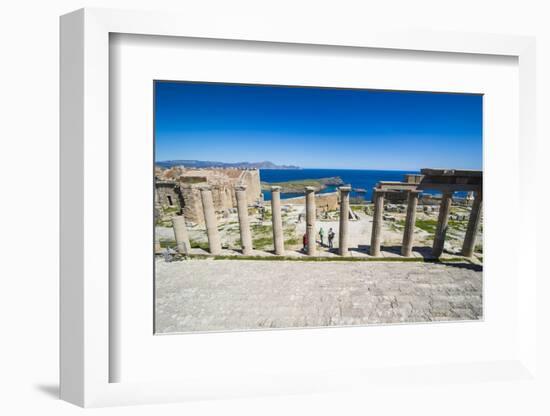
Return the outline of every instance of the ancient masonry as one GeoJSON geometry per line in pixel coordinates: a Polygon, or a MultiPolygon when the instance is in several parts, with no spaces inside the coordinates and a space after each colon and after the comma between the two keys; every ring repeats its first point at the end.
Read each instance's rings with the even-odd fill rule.
{"type": "MultiPolygon", "coordinates": [[[[481,221],[483,177],[481,171],[444,169],[421,169],[421,175],[407,175],[404,182],[379,182],[373,190],[374,209],[370,250],[372,256],[380,256],[381,234],[385,199],[407,201],[407,207],[401,254],[405,257],[412,256],[413,234],[416,218],[416,209],[420,192],[424,190],[439,190],[442,194],[436,231],[432,250],[433,257],[438,258],[442,254],[447,230],[453,193],[458,192],[468,192],[469,199],[473,198],[470,216],[462,248],[462,255],[469,258],[473,255],[476,236],[481,221]]],[[[248,214],[248,206],[259,192],[259,177],[257,171],[244,171],[255,187],[252,192],[242,179],[245,175],[239,175],[239,185],[221,189],[214,186],[207,186],[201,181],[201,186],[196,188],[200,195],[200,201],[206,225],[210,254],[220,254],[221,248],[215,213],[235,198],[238,212],[242,249],[245,256],[253,252],[248,214]],[[233,188],[234,198],[230,193],[225,201],[219,196],[225,194],[233,188]]],[[[349,255],[348,239],[349,221],[349,195],[351,188],[343,185],[340,189],[339,243],[338,252],[341,256],[349,255]]],[[[280,187],[273,186],[272,191],[272,221],[275,255],[284,255],[284,244],[281,215],[280,194],[280,187]]],[[[309,242],[317,240],[315,223],[317,215],[315,188],[306,187],[304,200],[306,209],[306,234],[309,242]]],[[[189,241],[185,230],[185,207],[187,203],[184,193],[184,216],[176,216],[173,223],[178,251],[183,254],[188,254],[189,241]]],[[[316,244],[307,244],[307,255],[316,256],[316,244]]],[[[171,194],[165,191],[164,182],[156,193],[166,198],[171,194]]]]}
{"type": "Polygon", "coordinates": [[[214,211],[218,212],[238,208],[236,188],[243,186],[245,190],[243,196],[248,204],[259,203],[262,199],[259,170],[227,169],[188,169],[177,167],[166,170],[157,169],[155,173],[155,204],[159,213],[162,208],[173,208],[175,212],[183,215],[188,222],[199,224],[205,223],[205,217],[203,209],[201,189],[209,186],[214,211]]]}
{"type": "Polygon", "coordinates": [[[482,201],[482,172],[469,170],[421,169],[421,175],[408,175],[406,182],[379,182],[374,190],[375,203],[370,254],[374,256],[380,256],[380,232],[382,224],[382,218],[384,207],[384,200],[385,196],[406,195],[408,203],[405,228],[402,246],[402,256],[411,256],[413,231],[415,222],[416,207],[419,191],[424,190],[436,190],[441,191],[443,195],[441,199],[436,232],[432,249],[432,254],[436,259],[442,255],[447,230],[453,192],[473,192],[474,198],[469,221],[462,249],[462,255],[469,257],[473,255],[476,235],[480,224],[482,201]]]}

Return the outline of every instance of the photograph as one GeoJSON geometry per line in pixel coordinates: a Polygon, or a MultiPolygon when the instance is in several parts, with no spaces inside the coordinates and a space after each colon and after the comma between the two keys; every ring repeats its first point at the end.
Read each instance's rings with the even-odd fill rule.
{"type": "Polygon", "coordinates": [[[483,320],[483,94],[298,86],[154,80],[154,207],[152,253],[154,260],[154,333],[159,334],[358,326],[483,320]]]}

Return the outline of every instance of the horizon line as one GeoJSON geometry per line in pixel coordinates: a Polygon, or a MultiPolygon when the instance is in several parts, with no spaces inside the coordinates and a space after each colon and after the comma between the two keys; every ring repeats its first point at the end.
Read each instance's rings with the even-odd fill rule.
{"type": "MultiPolygon", "coordinates": [[[[341,170],[354,170],[377,171],[412,171],[419,172],[423,169],[444,169],[467,170],[484,170],[481,168],[472,168],[450,167],[443,167],[438,166],[434,167],[410,168],[351,168],[347,167],[343,168],[339,167],[304,167],[290,164],[288,165],[278,165],[281,166],[296,166],[296,169],[288,168],[255,168],[259,170],[302,170],[306,169],[341,170]]],[[[205,167],[199,167],[191,166],[190,169],[204,169],[215,168],[215,166],[205,167]]],[[[243,163],[261,163],[259,162],[219,162],[222,163],[234,164],[243,163]]],[[[175,159],[171,160],[165,160],[155,161],[154,164],[174,161],[180,159],[175,159]]],[[[190,161],[195,159],[186,159],[190,161]]],[[[223,168],[221,165],[217,168],[223,168]]],[[[171,166],[176,168],[177,165],[171,166]]],[[[238,167],[234,167],[234,169],[238,169],[238,167]]],[[[185,169],[187,167],[182,165],[185,169]]]]}

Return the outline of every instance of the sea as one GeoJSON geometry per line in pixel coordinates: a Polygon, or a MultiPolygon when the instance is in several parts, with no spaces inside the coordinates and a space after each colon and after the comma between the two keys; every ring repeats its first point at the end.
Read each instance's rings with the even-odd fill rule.
{"type": "MultiPolygon", "coordinates": [[[[269,183],[285,182],[295,180],[315,179],[333,177],[340,177],[344,183],[352,187],[351,197],[364,199],[368,201],[372,200],[372,190],[379,181],[404,181],[404,174],[419,174],[419,171],[373,170],[331,169],[260,169],[260,181],[269,183]],[[352,189],[362,189],[367,192],[357,192],[352,189]]],[[[303,193],[281,193],[281,199],[303,196],[303,193]]],[[[319,193],[325,193],[334,192],[338,186],[329,186],[319,193]]],[[[271,191],[263,191],[265,200],[271,200],[271,191]]],[[[437,191],[425,192],[436,195],[437,191]]]]}

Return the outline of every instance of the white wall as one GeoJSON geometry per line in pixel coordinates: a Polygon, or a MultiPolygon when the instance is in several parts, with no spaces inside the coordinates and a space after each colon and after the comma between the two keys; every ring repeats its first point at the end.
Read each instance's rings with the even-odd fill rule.
{"type": "MultiPolygon", "coordinates": [[[[207,24],[209,15],[216,14],[238,22],[244,15],[268,17],[284,25],[301,25],[306,31],[309,24],[356,28],[375,25],[531,35],[538,36],[538,94],[539,137],[546,137],[539,150],[539,169],[548,164],[550,97],[550,12],[544,8],[547,1],[464,0],[324,1],[271,0],[267,1],[220,1],[114,0],[110,1],[21,0],[3,2],[0,11],[0,25],[2,48],[0,101],[1,127],[0,164],[3,194],[0,215],[2,219],[0,276],[4,284],[0,299],[0,309],[2,320],[0,348],[0,414],[73,414],[81,410],[53,398],[57,394],[58,354],[58,61],[58,16],[83,6],[143,9],[177,10],[195,14],[207,24]]],[[[482,386],[455,385],[437,387],[441,394],[428,398],[413,389],[403,390],[389,386],[387,393],[376,397],[360,396],[344,393],[314,397],[297,397],[186,404],[98,410],[99,414],[147,414],[153,411],[160,414],[282,414],[341,414],[347,412],[367,412],[373,414],[515,414],[549,414],[542,386],[535,390],[528,384],[521,388],[514,385],[489,383],[482,386]]],[[[540,331],[541,347],[550,352],[548,331],[540,331]]],[[[549,307],[539,302],[541,312],[547,317],[539,326],[548,328],[549,307]]],[[[549,283],[537,288],[542,302],[544,293],[549,293],[549,283]]],[[[548,377],[548,358],[541,356],[541,367],[548,377]]],[[[548,223],[542,223],[539,238],[541,251],[543,230],[548,231],[548,223]]],[[[548,197],[543,191],[540,202],[548,211],[548,197]]]]}

